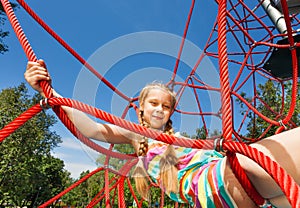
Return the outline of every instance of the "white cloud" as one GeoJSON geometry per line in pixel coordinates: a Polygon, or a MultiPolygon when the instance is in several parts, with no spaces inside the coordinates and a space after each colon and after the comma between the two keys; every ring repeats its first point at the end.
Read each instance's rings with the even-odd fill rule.
{"type": "Polygon", "coordinates": [[[58,146],[61,148],[66,148],[76,150],[82,150],[82,148],[79,140],[78,140],[74,138],[66,137],[62,139],[63,142],[58,146]]]}
{"type": "Polygon", "coordinates": [[[57,158],[61,158],[59,159],[63,158],[66,158],[70,156],[62,152],[56,151],[58,152],[52,152],[52,155],[57,158]]]}
{"type": "Polygon", "coordinates": [[[99,153],[93,150],[85,145],[75,138],[65,137],[61,139],[64,142],[62,142],[59,147],[55,148],[52,153],[52,155],[64,161],[65,167],[65,169],[71,173],[71,177],[76,178],[78,178],[81,172],[88,170],[92,171],[97,168],[95,162],[99,154],[99,153]]]}
{"type": "Polygon", "coordinates": [[[71,177],[76,179],[79,178],[81,172],[82,173],[84,171],[89,170],[90,172],[96,169],[97,167],[98,166],[84,163],[77,163],[67,162],[69,163],[65,163],[65,169],[69,171],[71,173],[71,177]]]}

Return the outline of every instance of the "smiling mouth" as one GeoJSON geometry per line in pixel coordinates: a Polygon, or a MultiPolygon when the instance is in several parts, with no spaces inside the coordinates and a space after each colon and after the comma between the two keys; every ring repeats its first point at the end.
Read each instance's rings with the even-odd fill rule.
{"type": "Polygon", "coordinates": [[[159,116],[157,116],[153,115],[152,117],[158,120],[163,120],[163,117],[159,116]]]}

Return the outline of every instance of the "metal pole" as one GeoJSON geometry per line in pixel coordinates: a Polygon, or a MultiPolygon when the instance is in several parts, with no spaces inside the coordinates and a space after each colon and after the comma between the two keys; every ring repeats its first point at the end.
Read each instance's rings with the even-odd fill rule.
{"type": "Polygon", "coordinates": [[[270,0],[260,0],[262,6],[266,12],[277,29],[279,33],[284,34],[287,32],[286,25],[283,15],[279,10],[272,5],[270,0]]]}

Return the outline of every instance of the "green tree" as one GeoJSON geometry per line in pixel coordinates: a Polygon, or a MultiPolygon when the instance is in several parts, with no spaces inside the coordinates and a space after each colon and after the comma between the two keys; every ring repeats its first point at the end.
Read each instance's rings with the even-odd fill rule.
{"type": "Polygon", "coordinates": [[[199,128],[196,129],[196,135],[192,136],[192,139],[202,139],[203,140],[207,138],[207,133],[205,127],[204,129],[204,125],[203,127],[199,128]]]}
{"type": "MultiPolygon", "coordinates": [[[[61,142],[61,138],[54,132],[49,129],[57,122],[56,118],[52,115],[41,112],[28,121],[0,144],[0,205],[11,204],[16,207],[18,206],[23,207],[23,206],[32,207],[46,201],[57,194],[65,188],[64,184],[69,173],[64,170],[64,163],[59,159],[53,157],[50,151],[61,142]]],[[[21,84],[17,87],[5,89],[0,92],[0,128],[2,128],[41,99],[40,95],[36,94],[32,98],[28,95],[28,91],[25,84],[21,84]]]]}
{"type": "Polygon", "coordinates": [[[200,128],[196,128],[195,132],[196,133],[192,135],[192,136],[185,132],[182,132],[181,135],[188,138],[195,139],[200,139],[204,140],[209,138],[210,137],[219,136],[223,133],[219,130],[215,129],[211,132],[203,126],[200,128]]]}
{"type": "MultiPolygon", "coordinates": [[[[114,145],[114,151],[116,151],[125,154],[133,154],[134,152],[134,150],[132,146],[128,144],[118,144],[114,145]]],[[[118,171],[121,168],[126,164],[127,160],[122,160],[117,158],[111,157],[109,160],[109,167],[113,169],[118,171]]],[[[133,201],[132,193],[130,191],[129,187],[127,183],[125,183],[124,190],[125,198],[127,203],[129,203],[133,201]]],[[[96,162],[98,166],[103,166],[107,157],[104,155],[100,154],[100,156],[98,157],[96,162]]],[[[100,186],[102,189],[104,186],[104,176],[103,174],[101,182],[102,180],[102,182],[100,186]]],[[[133,187],[134,187],[134,183],[132,178],[130,181],[130,182],[133,187]]],[[[113,174],[110,174],[110,178],[111,178],[116,175],[113,174]]]]}
{"type": "MultiPolygon", "coordinates": [[[[80,184],[75,188],[71,191],[62,197],[62,201],[67,205],[69,205],[79,207],[86,207],[91,201],[100,191],[104,186],[104,173],[105,172],[101,171],[92,176],[88,179],[80,184]]],[[[83,171],[80,175],[79,179],[71,182],[73,183],[68,184],[70,185],[76,182],[91,172],[89,171],[83,171]]],[[[105,207],[105,201],[104,203],[105,198],[99,203],[100,207],[105,207]]],[[[111,172],[109,175],[110,178],[114,176],[111,172]]]]}
{"type": "MultiPolygon", "coordinates": [[[[292,83],[289,81],[284,83],[284,93],[281,89],[281,85],[277,84],[270,80],[263,84],[259,84],[257,90],[257,95],[261,100],[257,100],[256,105],[256,109],[261,113],[267,117],[271,119],[279,121],[284,116],[288,113],[290,106],[291,102],[292,88],[292,83]],[[282,100],[284,100],[284,107],[282,110],[282,100]],[[283,111],[281,116],[277,113],[283,111]]],[[[270,124],[257,115],[253,112],[248,112],[247,117],[249,118],[249,122],[247,124],[247,131],[245,134],[245,136],[253,138],[258,138],[263,132],[267,130],[270,124]]],[[[294,125],[299,126],[300,124],[300,99],[297,99],[297,102],[294,114],[293,115],[291,123],[294,123],[294,125]]],[[[267,132],[266,137],[273,135],[278,127],[273,125],[267,132]]],[[[248,111],[245,104],[238,100],[241,107],[241,113],[244,114],[248,111]]],[[[249,102],[253,100],[244,92],[240,94],[249,102]]],[[[298,86],[298,97],[299,95],[299,84],[298,86]]]]}
{"type": "MultiPolygon", "coordinates": [[[[0,3],[0,54],[2,54],[7,51],[8,51],[8,46],[5,44],[4,39],[6,37],[9,35],[9,32],[2,29],[7,19],[6,12],[5,14],[1,1],[0,3]]],[[[11,4],[13,8],[17,8],[17,5],[13,3],[11,3],[11,4]]]]}

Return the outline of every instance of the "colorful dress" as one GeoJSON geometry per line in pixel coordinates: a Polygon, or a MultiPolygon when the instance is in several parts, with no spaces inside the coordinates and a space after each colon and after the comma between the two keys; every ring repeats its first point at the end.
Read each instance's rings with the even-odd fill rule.
{"type": "MultiPolygon", "coordinates": [[[[177,157],[179,159],[178,170],[179,194],[172,193],[169,195],[172,200],[182,203],[188,203],[192,206],[201,207],[207,207],[211,208],[218,207],[226,207],[230,208],[237,207],[232,198],[224,186],[224,175],[225,161],[223,156],[219,153],[213,150],[204,150],[189,148],[174,146],[177,157]]],[[[144,159],[144,164],[148,173],[154,182],[158,183],[159,177],[159,162],[167,147],[164,143],[149,139],[148,144],[148,150],[147,155],[144,159]]]]}

